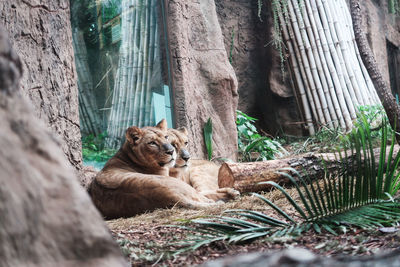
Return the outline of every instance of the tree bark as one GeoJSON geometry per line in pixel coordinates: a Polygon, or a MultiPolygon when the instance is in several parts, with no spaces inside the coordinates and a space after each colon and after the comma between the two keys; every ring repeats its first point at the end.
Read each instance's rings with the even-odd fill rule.
{"type": "MultiPolygon", "coordinates": [[[[366,68],[384,108],[392,128],[396,130],[396,132],[400,132],[400,108],[391,92],[387,83],[384,79],[382,74],[378,68],[372,51],[369,46],[367,39],[361,27],[362,23],[362,17],[360,4],[361,0],[350,0],[350,7],[354,31],[355,37],[356,42],[363,62],[366,68]]],[[[396,134],[396,141],[400,144],[400,135],[396,134]]]]}
{"type": "Polygon", "coordinates": [[[1,23],[6,29],[10,36],[10,40],[21,59],[23,68],[23,75],[21,79],[21,87],[23,94],[27,95],[35,107],[35,115],[41,119],[62,141],[61,146],[70,164],[79,170],[82,166],[80,131],[78,111],[78,94],[75,69],[70,18],[70,1],[66,0],[54,1],[50,0],[32,1],[24,0],[16,1],[0,0],[0,17],[1,23]]]}
{"type": "Polygon", "coordinates": [[[284,168],[293,168],[301,172],[304,170],[312,177],[322,177],[324,172],[320,158],[314,155],[306,156],[258,162],[234,163],[224,163],[220,168],[218,176],[218,184],[220,188],[227,187],[233,188],[241,193],[248,192],[257,192],[270,190],[273,186],[266,184],[259,184],[260,182],[271,181],[281,184],[285,184],[289,183],[289,179],[277,172],[284,168]]]}
{"type": "MultiPolygon", "coordinates": [[[[248,192],[257,192],[270,190],[273,186],[266,184],[259,184],[260,182],[271,181],[281,184],[289,184],[290,180],[278,172],[289,172],[283,168],[292,168],[298,171],[303,178],[308,176],[311,180],[322,178],[325,173],[324,168],[324,164],[330,170],[339,170],[343,168],[343,164],[346,163],[346,166],[351,166],[352,159],[350,150],[346,154],[350,156],[342,162],[339,161],[339,156],[334,153],[308,154],[296,157],[258,162],[234,163],[225,163],[220,167],[218,175],[218,184],[220,188],[227,187],[233,188],[241,193],[248,192]]],[[[376,166],[378,166],[380,148],[374,149],[374,155],[376,166]]],[[[400,147],[396,145],[393,152],[395,156],[399,151],[400,147]]],[[[389,152],[391,148],[387,148],[386,151],[389,152]]]]}

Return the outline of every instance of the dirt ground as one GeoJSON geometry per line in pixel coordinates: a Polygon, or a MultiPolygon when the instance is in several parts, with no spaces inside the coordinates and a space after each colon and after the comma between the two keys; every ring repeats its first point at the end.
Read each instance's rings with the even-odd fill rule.
{"type": "MultiPolygon", "coordinates": [[[[220,242],[208,246],[204,246],[194,251],[189,251],[176,255],[172,254],[183,247],[179,244],[189,238],[189,232],[176,226],[188,225],[188,219],[202,218],[212,215],[220,215],[224,210],[233,209],[251,209],[264,212],[268,215],[275,216],[274,211],[254,196],[244,195],[238,199],[207,210],[187,210],[178,208],[164,209],[126,219],[111,220],[107,222],[115,239],[121,247],[124,254],[129,259],[133,266],[191,266],[221,257],[249,252],[278,250],[291,247],[301,247],[309,249],[317,254],[329,256],[348,255],[371,255],[378,252],[391,250],[400,247],[400,228],[383,229],[365,230],[352,230],[335,236],[324,231],[321,235],[311,231],[298,237],[264,238],[248,244],[237,245],[220,242]]],[[[293,211],[281,193],[276,190],[263,194],[268,198],[287,211],[291,216],[295,216],[293,211]]],[[[289,193],[293,196],[294,190],[288,189],[289,193]]]]}

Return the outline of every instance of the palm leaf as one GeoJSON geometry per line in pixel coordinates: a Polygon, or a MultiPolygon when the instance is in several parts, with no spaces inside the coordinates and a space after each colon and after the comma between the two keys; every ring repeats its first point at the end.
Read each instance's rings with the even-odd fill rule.
{"type": "Polygon", "coordinates": [[[300,234],[311,229],[318,233],[325,231],[335,235],[338,228],[349,227],[366,228],[364,229],[393,225],[400,221],[400,201],[393,197],[400,187],[400,174],[397,170],[400,160],[400,153],[394,154],[394,132],[390,136],[388,126],[384,126],[381,131],[381,144],[378,164],[375,163],[371,133],[368,121],[362,117],[359,122],[346,139],[350,144],[350,150],[348,143],[338,149],[337,158],[342,165],[334,171],[329,171],[324,163],[325,174],[322,179],[322,183],[313,180],[308,176],[290,168],[282,169],[279,173],[291,181],[296,190],[300,203],[278,184],[272,181],[262,182],[270,185],[279,190],[291,205],[301,219],[297,220],[264,196],[257,194],[253,194],[276,211],[281,218],[274,218],[258,211],[239,209],[225,211],[226,215],[203,220],[194,220],[194,229],[207,233],[204,237],[208,240],[227,240],[234,243],[246,242],[265,236],[277,237],[292,234],[300,234]],[[393,140],[388,155],[386,148],[389,137],[393,140]],[[215,239],[209,238],[214,235],[215,239]]]}
{"type": "Polygon", "coordinates": [[[208,156],[208,160],[211,160],[212,158],[213,149],[212,144],[212,136],[213,132],[212,125],[212,121],[210,117],[206,123],[205,122],[204,129],[204,135],[206,147],[207,152],[208,156]]]}

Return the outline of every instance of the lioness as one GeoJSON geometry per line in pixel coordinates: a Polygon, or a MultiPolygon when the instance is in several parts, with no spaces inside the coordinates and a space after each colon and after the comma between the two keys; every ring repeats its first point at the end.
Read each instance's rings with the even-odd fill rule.
{"type": "Polygon", "coordinates": [[[216,201],[233,199],[239,196],[239,192],[231,188],[219,188],[218,183],[218,174],[220,166],[212,162],[204,160],[190,160],[190,168],[189,165],[189,160],[190,156],[186,149],[188,142],[188,133],[185,127],[178,129],[168,129],[168,133],[171,143],[174,147],[177,154],[177,158],[175,166],[169,170],[169,174],[171,177],[175,177],[185,182],[193,187],[196,191],[210,199],[216,201]]]}
{"type": "Polygon", "coordinates": [[[126,130],[126,140],[118,152],[109,160],[101,171],[97,175],[90,186],[89,191],[93,201],[105,218],[109,219],[121,217],[128,217],[158,208],[162,208],[171,207],[175,205],[187,208],[198,208],[207,207],[216,203],[196,192],[194,188],[179,180],[168,176],[169,168],[175,164],[176,151],[167,140],[167,124],[164,119],[155,127],[147,127],[141,128],[135,127],[131,127],[126,130]]]}

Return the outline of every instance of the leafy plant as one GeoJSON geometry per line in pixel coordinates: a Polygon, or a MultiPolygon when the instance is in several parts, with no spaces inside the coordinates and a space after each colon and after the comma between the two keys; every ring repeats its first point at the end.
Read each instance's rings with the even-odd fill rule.
{"type": "Polygon", "coordinates": [[[388,0],[388,9],[389,13],[396,14],[394,15],[399,15],[400,13],[400,1],[398,0],[388,0]]]}
{"type": "Polygon", "coordinates": [[[212,146],[212,132],[213,134],[212,125],[212,121],[210,117],[206,123],[205,123],[203,132],[204,134],[205,142],[208,155],[208,160],[211,160],[212,158],[213,149],[212,146]]]}
{"type": "Polygon", "coordinates": [[[258,161],[274,159],[276,155],[281,156],[286,152],[279,142],[275,141],[268,137],[262,136],[259,134],[254,124],[257,119],[253,118],[238,110],[237,111],[237,120],[236,120],[238,135],[238,148],[243,161],[258,161]]]}
{"type": "MultiPolygon", "coordinates": [[[[314,181],[293,169],[284,169],[281,174],[287,177],[293,183],[301,203],[296,202],[281,186],[271,181],[266,182],[281,191],[296,212],[296,216],[292,216],[261,195],[254,194],[260,199],[279,214],[280,218],[271,217],[258,211],[237,209],[226,211],[224,216],[198,220],[192,220],[195,224],[193,231],[202,235],[196,237],[196,244],[192,243],[191,248],[219,240],[224,240],[235,243],[249,241],[266,236],[298,235],[311,229],[319,233],[323,230],[335,235],[338,229],[355,228],[371,228],[394,225],[400,221],[400,200],[394,198],[400,187],[400,174],[397,169],[400,161],[400,153],[394,154],[394,141],[390,147],[389,151],[385,151],[389,130],[387,124],[381,129],[381,146],[378,164],[376,164],[373,150],[370,126],[365,116],[362,116],[362,123],[349,134],[350,150],[338,150],[338,157],[342,163],[342,167],[333,172],[328,172],[325,167],[325,175],[321,181],[314,181]]],[[[391,140],[395,139],[395,132],[391,133],[391,140]]]]}
{"type": "Polygon", "coordinates": [[[113,156],[116,152],[116,150],[112,149],[108,149],[104,147],[106,136],[107,138],[107,133],[105,132],[95,136],[92,134],[85,136],[82,137],[82,150],[83,160],[86,161],[104,162],[106,161],[113,156]]]}
{"type": "MultiPolygon", "coordinates": [[[[346,132],[340,128],[331,128],[323,126],[312,136],[310,136],[305,139],[301,138],[291,143],[293,154],[297,154],[316,151],[321,152],[335,152],[337,144],[341,142],[344,149],[345,148],[350,148],[350,144],[346,138],[346,132]]],[[[385,124],[388,126],[387,118],[382,105],[367,105],[363,106],[358,106],[357,118],[354,122],[355,128],[363,124],[364,118],[370,126],[372,142],[373,146],[379,146],[381,135],[380,129],[385,124]]],[[[391,132],[391,127],[387,129],[391,132]]]]}

